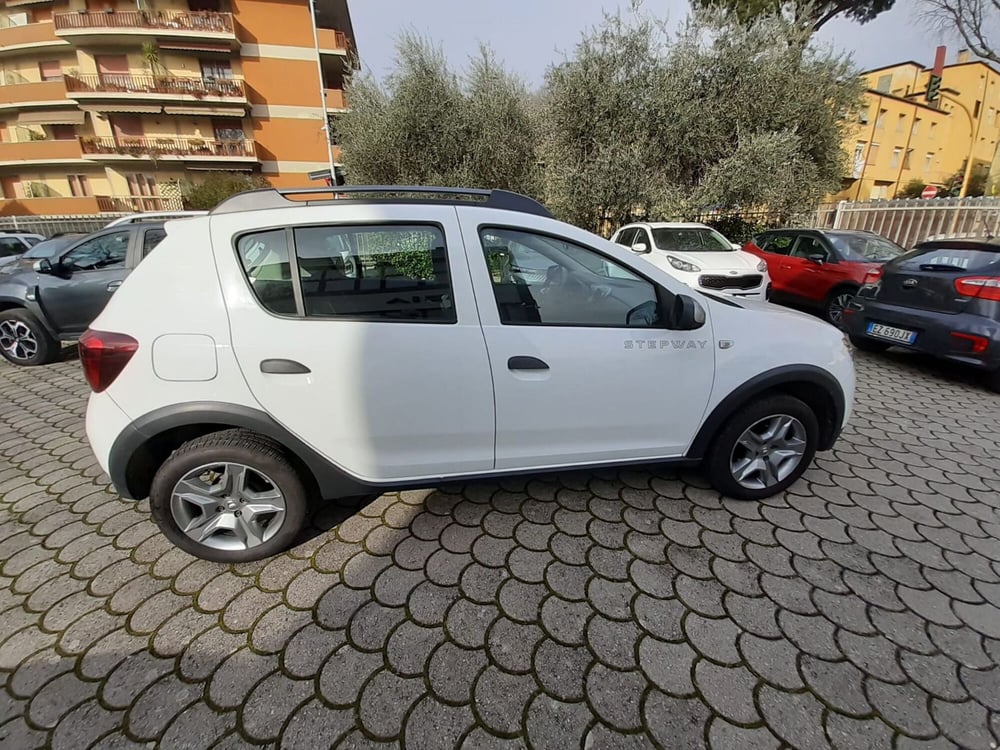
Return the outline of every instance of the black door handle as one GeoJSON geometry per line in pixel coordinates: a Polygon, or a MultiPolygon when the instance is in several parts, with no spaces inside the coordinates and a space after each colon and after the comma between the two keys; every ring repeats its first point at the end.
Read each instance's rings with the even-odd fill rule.
{"type": "Polygon", "coordinates": [[[309,368],[302,364],[296,361],[287,359],[266,359],[260,362],[260,372],[267,374],[307,374],[311,372],[309,368]]]}
{"type": "Polygon", "coordinates": [[[535,357],[527,356],[515,356],[508,359],[508,369],[513,370],[548,370],[549,366],[543,361],[535,357]]]}

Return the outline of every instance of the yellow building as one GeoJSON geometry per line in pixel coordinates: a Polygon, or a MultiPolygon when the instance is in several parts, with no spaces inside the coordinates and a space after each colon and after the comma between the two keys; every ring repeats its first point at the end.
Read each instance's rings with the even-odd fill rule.
{"type": "Polygon", "coordinates": [[[926,184],[948,187],[955,174],[963,174],[971,154],[974,174],[988,172],[997,150],[1000,128],[1000,74],[984,62],[968,60],[968,53],[961,52],[956,63],[944,66],[940,100],[929,104],[925,97],[931,70],[913,61],[868,71],[863,74],[867,82],[864,107],[856,125],[843,144],[849,156],[848,174],[842,190],[833,196],[832,200],[863,200],[892,198],[911,181],[918,180],[926,184]]]}
{"type": "Polygon", "coordinates": [[[315,24],[306,0],[0,0],[0,214],[81,214],[108,211],[155,209],[178,205],[181,184],[198,181],[209,170],[234,170],[263,173],[275,186],[308,186],[310,172],[330,170],[340,154],[327,135],[327,116],[344,110],[343,80],[351,65],[354,38],[346,0],[316,0],[315,24]]]}

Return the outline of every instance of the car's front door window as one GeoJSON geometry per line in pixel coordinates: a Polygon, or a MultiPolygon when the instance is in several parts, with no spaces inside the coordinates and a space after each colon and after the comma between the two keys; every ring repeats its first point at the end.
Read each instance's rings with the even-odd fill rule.
{"type": "Polygon", "coordinates": [[[656,287],[626,267],[592,250],[560,238],[507,228],[483,228],[480,235],[502,324],[508,325],[539,325],[597,327],[661,327],[656,287]]]}
{"type": "Polygon", "coordinates": [[[810,236],[800,236],[790,256],[806,259],[816,256],[820,256],[824,262],[829,258],[829,252],[818,239],[810,236]]]}
{"type": "Polygon", "coordinates": [[[0,258],[14,256],[23,254],[28,248],[19,240],[15,238],[0,238],[0,258]]]}
{"type": "Polygon", "coordinates": [[[61,260],[61,265],[65,268],[72,271],[86,271],[91,270],[124,267],[129,241],[130,232],[127,230],[98,236],[88,240],[79,245],[66,254],[61,260]]]}

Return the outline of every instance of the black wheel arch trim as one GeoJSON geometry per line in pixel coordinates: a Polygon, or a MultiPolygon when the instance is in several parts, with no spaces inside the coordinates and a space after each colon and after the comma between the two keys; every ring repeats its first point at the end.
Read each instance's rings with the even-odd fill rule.
{"type": "Polygon", "coordinates": [[[280,444],[309,470],[322,492],[331,496],[350,496],[368,493],[371,487],[340,470],[264,412],[247,406],[214,402],[190,402],[157,409],[134,421],[123,430],[112,445],[109,457],[109,475],[117,491],[124,497],[135,500],[144,498],[148,495],[135,486],[133,460],[137,458],[137,453],[154,438],[176,428],[210,425],[223,429],[240,428],[251,430],[280,444]]]}
{"type": "Polygon", "coordinates": [[[686,454],[689,459],[703,459],[712,439],[733,414],[752,399],[766,392],[800,384],[820,387],[828,394],[832,402],[833,412],[824,424],[821,418],[821,431],[818,450],[829,450],[839,437],[846,409],[846,400],[841,385],[832,374],[818,366],[801,364],[783,366],[766,371],[748,380],[733,390],[715,407],[704,421],[686,454]]]}

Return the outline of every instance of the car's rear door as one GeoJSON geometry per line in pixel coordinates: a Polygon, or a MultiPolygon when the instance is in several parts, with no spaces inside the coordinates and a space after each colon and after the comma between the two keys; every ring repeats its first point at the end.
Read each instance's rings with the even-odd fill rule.
{"type": "Polygon", "coordinates": [[[437,205],[335,205],[216,215],[211,218],[212,240],[231,324],[233,350],[252,393],[265,411],[313,448],[353,476],[378,482],[489,471],[494,463],[494,406],[491,374],[454,207],[437,205]]]}
{"type": "Polygon", "coordinates": [[[798,235],[790,254],[782,261],[782,267],[785,272],[785,288],[786,292],[804,300],[812,302],[820,302],[824,300],[831,288],[836,274],[827,268],[831,253],[818,236],[808,233],[798,235]],[[813,260],[818,256],[819,260],[813,260]]]}
{"type": "MultiPolygon", "coordinates": [[[[513,214],[497,222],[497,212],[472,207],[460,209],[462,228],[492,370],[496,403],[496,468],[513,469],[648,459],[682,455],[699,427],[714,380],[715,349],[710,320],[697,330],[674,331],[651,319],[657,300],[657,284],[586,244],[592,236],[534,216],[513,214]],[[522,256],[529,252],[547,258],[551,264],[543,279],[518,274],[506,260],[507,255],[522,256]]],[[[667,302],[673,296],[664,290],[667,302]]]]}
{"type": "Polygon", "coordinates": [[[796,235],[783,233],[777,234],[769,233],[758,238],[759,254],[765,260],[772,283],[773,292],[779,294],[786,294],[789,288],[791,267],[788,261],[788,257],[795,243],[796,235]]]}

